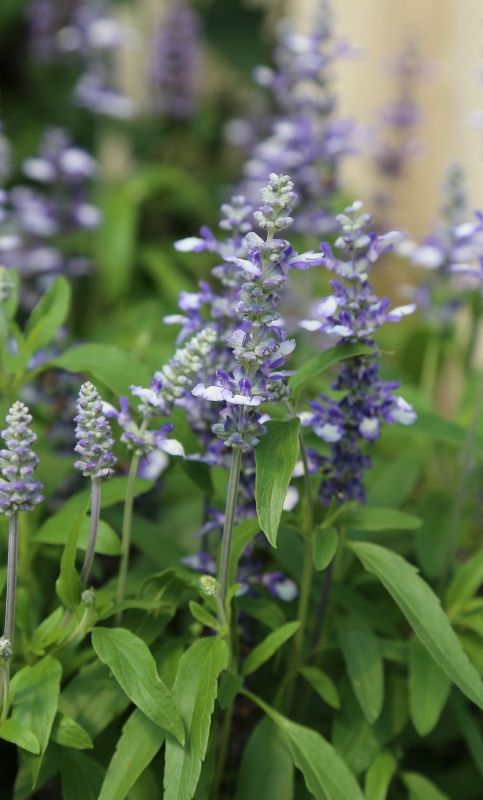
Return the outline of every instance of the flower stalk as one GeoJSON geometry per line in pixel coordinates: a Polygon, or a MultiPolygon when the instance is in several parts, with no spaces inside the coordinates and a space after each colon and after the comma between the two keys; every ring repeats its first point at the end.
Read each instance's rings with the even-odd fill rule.
{"type": "Polygon", "coordinates": [[[228,589],[229,567],[233,529],[235,517],[240,475],[242,450],[240,446],[234,446],[233,451],[227,493],[225,516],[222,538],[218,580],[221,587],[221,600],[224,608],[228,589]]]}

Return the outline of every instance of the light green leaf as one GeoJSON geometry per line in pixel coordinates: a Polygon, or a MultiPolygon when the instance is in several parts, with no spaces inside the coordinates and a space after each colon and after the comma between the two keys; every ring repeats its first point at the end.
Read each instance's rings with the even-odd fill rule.
{"type": "Polygon", "coordinates": [[[402,777],[403,781],[408,789],[410,794],[409,800],[450,800],[448,796],[442,792],[429,780],[425,777],[417,773],[403,772],[402,777]]]}
{"type": "Polygon", "coordinates": [[[52,741],[62,746],[80,750],[93,748],[93,743],[91,738],[85,729],[81,726],[73,719],[59,712],[55,718],[51,734],[52,741]]]}
{"type": "Polygon", "coordinates": [[[22,748],[35,755],[40,755],[40,745],[38,740],[32,732],[21,723],[13,719],[5,719],[0,724],[0,738],[10,742],[22,748]]]}
{"type": "Polygon", "coordinates": [[[469,599],[475,595],[483,581],[483,549],[480,549],[472,558],[458,568],[448,588],[446,599],[449,614],[452,618],[457,614],[469,599]]]}
{"type": "Polygon", "coordinates": [[[256,479],[255,494],[257,514],[261,529],[266,535],[271,545],[276,548],[278,530],[286,494],[299,454],[299,441],[298,437],[300,422],[297,418],[285,422],[273,420],[266,424],[267,431],[255,449],[256,471],[256,479]]]}
{"type": "Polygon", "coordinates": [[[190,601],[189,606],[190,612],[197,621],[204,626],[216,630],[220,630],[220,623],[204,606],[194,601],[190,601]]]}
{"type": "Polygon", "coordinates": [[[340,698],[336,687],[332,680],[326,673],[315,667],[311,666],[305,666],[300,669],[300,672],[319,696],[330,706],[335,709],[340,709],[340,698]]]}
{"type": "Polygon", "coordinates": [[[350,681],[357,699],[368,722],[372,725],[378,718],[382,709],[384,698],[384,676],[382,656],[378,640],[369,626],[359,619],[349,619],[339,622],[339,638],[350,681]]]}
{"type": "Polygon", "coordinates": [[[197,640],[181,657],[173,691],[175,699],[179,706],[188,733],[186,745],[183,747],[171,737],[167,737],[164,783],[165,792],[163,800],[193,800],[207,748],[211,721],[217,690],[218,676],[228,665],[228,650],[225,642],[221,638],[211,637],[197,640]]]}
{"type": "Polygon", "coordinates": [[[265,717],[253,731],[244,751],[239,772],[235,800],[254,800],[258,798],[265,800],[292,800],[294,796],[294,772],[292,758],[283,733],[269,718],[265,717]]]}
{"type": "Polygon", "coordinates": [[[86,509],[78,517],[70,529],[61,558],[60,567],[60,572],[55,585],[57,594],[62,603],[69,609],[75,608],[80,601],[82,589],[82,584],[78,573],[75,566],[77,549],[77,543],[80,531],[85,519],[86,509]]]}
{"type": "Polygon", "coordinates": [[[78,345],[69,349],[59,356],[41,366],[38,371],[43,371],[48,368],[57,367],[72,373],[86,373],[97,383],[105,387],[118,396],[128,395],[130,384],[143,385],[149,385],[150,377],[148,370],[141,363],[138,358],[125,352],[113,345],[94,343],[78,345]]]}
{"type": "Polygon", "coordinates": [[[362,355],[373,355],[375,351],[367,346],[355,344],[340,344],[328,350],[322,351],[305,362],[289,380],[289,385],[293,392],[297,391],[318,375],[340,361],[362,355]]]}
{"type": "Polygon", "coordinates": [[[367,571],[377,576],[400,608],[423,645],[441,668],[465,695],[483,709],[483,687],[480,677],[464,651],[447,617],[442,609],[438,598],[418,574],[416,569],[397,554],[377,545],[359,542],[348,545],[361,561],[367,571]]]}
{"type": "Polygon", "coordinates": [[[413,530],[419,528],[422,522],[419,518],[409,513],[389,508],[364,506],[342,512],[339,518],[340,523],[354,529],[365,531],[408,530],[413,530]]]}
{"type": "Polygon", "coordinates": [[[109,667],[119,684],[130,700],[154,722],[182,742],[184,741],[184,730],[181,716],[171,693],[158,676],[154,659],[145,642],[126,629],[118,628],[111,629],[99,627],[92,631],[92,644],[99,659],[109,667]]]}
{"type": "Polygon", "coordinates": [[[320,571],[325,569],[333,559],[337,550],[339,539],[336,529],[331,527],[327,528],[320,526],[315,529],[313,541],[313,560],[316,570],[320,571]]]}
{"type": "Polygon", "coordinates": [[[397,769],[397,762],[394,756],[389,752],[383,752],[377,755],[366,774],[364,791],[366,800],[386,800],[390,783],[397,769]]]}
{"type": "Polygon", "coordinates": [[[311,729],[293,722],[281,715],[259,698],[249,692],[245,692],[275,723],[285,735],[295,766],[302,772],[308,791],[318,800],[365,800],[354,776],[332,746],[318,733],[311,729]]]}
{"type": "Polygon", "coordinates": [[[437,723],[448,698],[451,686],[448,676],[441,669],[418,639],[414,638],[410,642],[409,657],[409,695],[411,719],[417,732],[421,736],[427,735],[437,723]]]}
{"type": "Polygon", "coordinates": [[[293,636],[300,626],[300,621],[286,623],[286,624],[271,633],[258,645],[251,651],[245,660],[242,672],[246,676],[254,672],[263,664],[272,657],[272,656],[285,642],[293,636]]]}
{"type": "MultiPolygon", "coordinates": [[[[62,508],[58,513],[51,516],[43,523],[32,539],[38,542],[53,545],[66,545],[65,552],[67,560],[72,558],[74,530],[79,518],[77,513],[64,512],[62,508]],[[73,534],[67,551],[69,530],[73,534]]],[[[99,520],[96,543],[96,552],[103,555],[120,555],[121,547],[119,538],[113,529],[104,520],[99,520]]],[[[85,552],[87,546],[89,534],[90,518],[84,516],[80,523],[76,548],[85,552]]]]}
{"type": "Polygon", "coordinates": [[[60,663],[51,657],[45,657],[34,665],[25,667],[15,674],[11,683],[12,708],[11,717],[13,721],[32,733],[39,743],[41,754],[47,748],[54,720],[57,710],[62,670],[60,663]]]}
{"type": "Polygon", "coordinates": [[[251,518],[243,521],[234,527],[233,531],[230,557],[229,578],[229,585],[233,585],[236,579],[236,575],[239,561],[246,548],[250,542],[260,530],[258,520],[251,518]]]}
{"type": "Polygon", "coordinates": [[[154,723],[137,708],[131,715],[124,726],[114,754],[108,766],[99,797],[99,800],[123,800],[134,785],[139,777],[153,759],[161,747],[165,738],[165,733],[158,725],[154,723]]]}
{"type": "Polygon", "coordinates": [[[58,276],[51,284],[32,311],[26,326],[26,332],[25,349],[27,353],[31,354],[48,345],[53,339],[57,331],[66,320],[69,312],[71,296],[70,283],[62,276],[58,276]]]}

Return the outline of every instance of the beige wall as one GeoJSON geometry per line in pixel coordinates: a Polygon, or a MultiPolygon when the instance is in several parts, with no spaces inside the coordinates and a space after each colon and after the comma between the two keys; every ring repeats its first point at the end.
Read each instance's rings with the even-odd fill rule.
{"type": "MultiPolygon", "coordinates": [[[[458,159],[467,168],[469,175],[469,188],[472,204],[483,206],[483,132],[476,130],[471,120],[472,114],[483,107],[483,86],[479,81],[478,72],[483,66],[483,3],[479,0],[333,0],[337,33],[364,49],[358,61],[341,63],[339,67],[341,104],[342,114],[355,116],[359,122],[368,123],[375,109],[387,99],[391,92],[391,77],[384,74],[384,60],[401,45],[402,40],[410,34],[416,37],[426,58],[433,68],[431,79],[422,84],[419,95],[423,111],[420,135],[424,148],[423,156],[412,163],[407,179],[398,192],[393,214],[399,224],[415,235],[423,234],[430,225],[439,201],[438,191],[447,165],[458,159]]],[[[353,163],[346,172],[355,191],[369,199],[374,184],[369,164],[353,163]]],[[[289,0],[289,9],[306,23],[313,0],[289,0]]]]}

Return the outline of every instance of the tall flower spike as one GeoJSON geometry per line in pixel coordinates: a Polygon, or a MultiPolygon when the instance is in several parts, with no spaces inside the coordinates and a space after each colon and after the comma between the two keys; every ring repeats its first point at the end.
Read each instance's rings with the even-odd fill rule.
{"type": "Polygon", "coordinates": [[[79,394],[77,405],[78,414],[75,418],[77,443],[75,450],[81,457],[74,465],[84,476],[94,479],[105,479],[111,477],[116,460],[112,452],[114,441],[112,437],[110,426],[103,412],[103,403],[95,386],[89,382],[85,382],[81,387],[79,394]]]}
{"type": "Polygon", "coordinates": [[[33,479],[32,475],[38,463],[38,458],[31,448],[32,443],[36,440],[36,436],[30,428],[32,418],[26,405],[18,401],[11,406],[6,418],[6,427],[0,434],[7,448],[0,450],[0,472],[2,479],[0,483],[0,512],[10,517],[21,511],[31,511],[43,498],[41,493],[42,483],[33,479]]]}

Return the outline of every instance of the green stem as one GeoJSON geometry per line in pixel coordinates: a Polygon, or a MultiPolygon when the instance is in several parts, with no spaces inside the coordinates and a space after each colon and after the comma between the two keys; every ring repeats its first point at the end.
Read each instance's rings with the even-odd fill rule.
{"type": "Polygon", "coordinates": [[[220,742],[219,752],[213,786],[213,800],[217,800],[220,794],[221,786],[224,774],[228,751],[233,715],[233,703],[225,710],[220,742]]]}
{"type": "Polygon", "coordinates": [[[229,569],[232,535],[236,510],[236,505],[238,493],[241,464],[241,449],[238,445],[233,448],[232,460],[228,484],[223,533],[222,538],[218,578],[221,588],[221,600],[224,608],[228,589],[229,569]]]}
{"type": "Polygon", "coordinates": [[[90,575],[93,563],[95,552],[100,514],[101,486],[101,481],[97,478],[92,478],[91,483],[91,502],[90,525],[89,537],[86,551],[81,573],[81,582],[86,587],[90,575]]]}
{"type": "Polygon", "coordinates": [[[440,353],[441,339],[439,331],[434,330],[431,333],[425,349],[424,357],[421,374],[421,389],[431,404],[432,403],[434,395],[438,372],[439,359],[440,353]]]}
{"type": "MultiPolygon", "coordinates": [[[[125,595],[130,552],[132,519],[134,496],[134,488],[140,459],[140,455],[134,454],[132,458],[128,476],[124,506],[122,529],[121,552],[121,556],[118,579],[116,599],[117,604],[123,602],[125,595]]],[[[122,623],[122,611],[119,611],[116,616],[116,622],[118,626],[122,623]]]]}
{"type": "Polygon", "coordinates": [[[453,555],[457,544],[463,510],[466,497],[467,482],[472,466],[472,455],[479,422],[483,408],[483,369],[478,378],[475,400],[472,417],[463,448],[460,471],[452,509],[446,547],[446,563],[442,583],[446,583],[453,555]]]}
{"type": "Polygon", "coordinates": [[[19,526],[18,513],[14,513],[9,519],[8,550],[7,573],[6,596],[4,633],[4,638],[9,640],[13,647],[15,619],[16,587],[17,579],[18,547],[19,526]]]}

